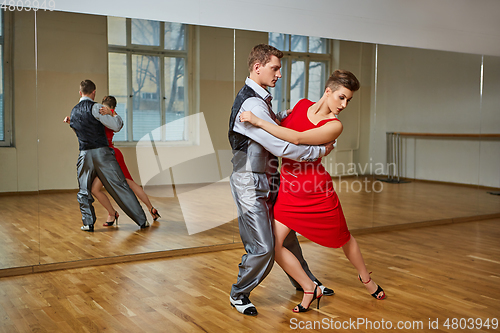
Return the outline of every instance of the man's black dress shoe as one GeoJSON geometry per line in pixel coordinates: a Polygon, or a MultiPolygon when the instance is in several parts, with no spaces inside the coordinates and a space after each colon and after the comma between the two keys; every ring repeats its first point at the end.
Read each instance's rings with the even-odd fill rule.
{"type": "MultiPolygon", "coordinates": [[[[318,279],[314,280],[314,283],[318,285],[322,291],[323,295],[325,296],[329,296],[334,295],[334,291],[333,290],[322,285],[322,284],[318,279]]],[[[302,286],[301,288],[300,286],[295,288],[297,289],[295,290],[303,292],[302,286]]]]}
{"type": "Polygon", "coordinates": [[[94,230],[94,225],[83,225],[81,228],[82,231],[93,232],[94,230]]]}
{"type": "Polygon", "coordinates": [[[147,220],[146,223],[142,225],[140,225],[140,229],[144,229],[150,227],[150,224],[147,220]]]}
{"type": "Polygon", "coordinates": [[[246,296],[239,300],[233,300],[231,296],[230,295],[230,300],[231,306],[235,307],[237,311],[243,314],[251,316],[256,316],[258,313],[255,307],[250,301],[248,297],[246,296]]]}
{"type": "Polygon", "coordinates": [[[333,290],[322,285],[319,286],[322,291],[323,295],[325,296],[329,296],[334,295],[334,291],[333,290]]]}

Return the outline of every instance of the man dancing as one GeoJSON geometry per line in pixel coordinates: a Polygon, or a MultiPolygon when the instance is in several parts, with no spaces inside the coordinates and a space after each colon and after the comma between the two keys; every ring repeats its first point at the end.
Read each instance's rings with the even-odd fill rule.
{"type": "Polygon", "coordinates": [[[96,219],[94,208],[92,204],[94,200],[91,194],[92,183],[97,175],[106,189],[124,212],[142,228],[149,227],[145,214],[134,193],[129,187],[116,159],[113,150],[109,147],[104,128],[104,125],[116,132],[122,128],[123,122],[119,116],[102,115],[98,112],[103,106],[95,102],[96,86],[91,80],[85,80],[80,83],[80,102],[72,109],[70,119],[70,127],[74,129],[79,141],[79,155],[77,163],[77,171],[79,186],[79,191],[77,196],[81,211],[83,224],[80,230],[93,232],[96,219]]]}
{"type": "MultiPolygon", "coordinates": [[[[300,146],[278,139],[265,131],[248,123],[239,122],[239,114],[244,111],[250,111],[260,118],[271,122],[276,121],[276,116],[272,110],[271,103],[272,97],[266,87],[274,87],[281,74],[281,60],[283,53],[272,46],[260,44],[252,49],[248,61],[250,76],[245,80],[245,85],[236,96],[231,113],[229,127],[229,139],[233,152],[233,171],[230,178],[231,191],[237,206],[240,235],[246,251],[241,260],[237,282],[232,285],[230,296],[231,305],[241,313],[248,315],[257,315],[257,310],[249,299],[250,292],[268,275],[274,262],[274,243],[272,227],[273,215],[273,206],[279,189],[278,156],[300,161],[313,161],[330,153],[333,148],[332,144],[324,146],[300,146]]],[[[283,245],[295,255],[310,278],[321,286],[325,295],[333,295],[333,290],[323,287],[310,271],[304,259],[295,232],[290,232],[283,245]]],[[[288,113],[284,111],[278,115],[279,120],[287,117],[288,113]]],[[[298,283],[292,280],[294,286],[299,287],[298,283]]]]}

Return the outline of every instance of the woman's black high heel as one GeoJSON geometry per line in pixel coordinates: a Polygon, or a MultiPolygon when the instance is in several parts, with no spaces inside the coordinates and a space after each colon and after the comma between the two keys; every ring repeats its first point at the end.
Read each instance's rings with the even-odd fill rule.
{"type": "Polygon", "coordinates": [[[156,220],[161,217],[156,208],[152,207],[150,211],[150,212],[152,216],[154,221],[158,221],[156,220]]]}
{"type": "MultiPolygon", "coordinates": [[[[385,299],[386,295],[383,289],[377,284],[377,289],[374,293],[370,294],[375,298],[379,300],[381,300],[385,299]]],[[[364,284],[366,285],[372,281],[371,276],[370,279],[366,282],[362,281],[361,277],[362,276],[358,275],[358,279],[364,284]]],[[[372,272],[368,273],[371,274],[372,272]]]]}
{"type": "Polygon", "coordinates": [[[102,225],[104,226],[108,226],[106,227],[112,226],[113,226],[113,225],[116,220],[116,225],[118,225],[118,219],[119,215],[117,211],[115,211],[114,220],[110,222],[106,222],[102,225]]]}
{"type": "Polygon", "coordinates": [[[323,295],[321,292],[321,288],[320,291],[321,294],[317,295],[318,285],[316,285],[314,291],[315,292],[308,292],[304,291],[304,294],[313,294],[313,298],[307,307],[308,308],[303,307],[300,303],[293,309],[293,312],[297,313],[301,312],[305,312],[308,311],[310,306],[315,299],[317,299],[317,309],[319,309],[319,306],[320,300],[323,295]]]}

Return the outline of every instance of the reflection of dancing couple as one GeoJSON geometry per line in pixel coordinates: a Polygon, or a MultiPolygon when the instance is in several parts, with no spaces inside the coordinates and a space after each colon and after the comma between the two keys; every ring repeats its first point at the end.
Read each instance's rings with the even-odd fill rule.
{"type": "Polygon", "coordinates": [[[349,233],[339,200],[334,190],[331,177],[321,165],[321,157],[328,155],[333,148],[332,143],[341,134],[343,126],[336,116],[345,108],[359,87],[359,82],[353,74],[347,71],[336,70],[327,82],[323,96],[316,104],[306,99],[299,101],[292,111],[284,111],[277,116],[283,127],[276,125],[277,120],[271,108],[271,96],[265,88],[274,87],[280,76],[281,60],[283,53],[272,46],[261,44],[252,49],[248,61],[250,74],[236,98],[232,108],[229,129],[229,140],[233,150],[233,172],[230,178],[231,190],[237,206],[240,235],[247,253],[242,256],[237,281],[231,288],[230,303],[241,313],[254,316],[258,312],[249,299],[250,292],[268,275],[275,260],[285,271],[296,288],[304,291],[303,301],[294,308],[293,312],[305,312],[315,299],[319,300],[324,295],[333,294],[332,290],[324,287],[313,275],[303,257],[295,232],[299,233],[318,244],[335,248],[342,247],[346,256],[358,271],[358,277],[374,298],[385,299],[385,293],[370,277],[356,240],[349,233]],[[276,156],[283,157],[280,182],[276,156]],[[322,184],[313,188],[300,186],[309,183],[322,184]],[[275,192],[279,183],[279,195],[275,192]]]}
{"type": "Polygon", "coordinates": [[[109,227],[118,222],[118,213],[113,207],[107,196],[100,191],[103,185],[123,211],[142,228],[150,227],[142,208],[137,199],[136,195],[144,202],[155,221],[160,217],[159,213],[152,205],[148,197],[142,188],[134,182],[125,164],[122,153],[113,145],[112,140],[114,133],[119,131],[123,125],[122,119],[114,110],[116,106],[116,99],[112,96],[106,96],[103,100],[103,105],[94,102],[96,91],[96,85],[91,80],[83,80],[80,85],[80,102],[72,109],[71,116],[64,119],[74,130],[78,138],[80,152],[77,164],[77,170],[79,186],[78,199],[82,216],[83,225],[81,229],[85,231],[94,231],[94,226],[96,219],[95,212],[92,204],[94,195],[108,212],[108,219],[103,225],[109,227]]]}

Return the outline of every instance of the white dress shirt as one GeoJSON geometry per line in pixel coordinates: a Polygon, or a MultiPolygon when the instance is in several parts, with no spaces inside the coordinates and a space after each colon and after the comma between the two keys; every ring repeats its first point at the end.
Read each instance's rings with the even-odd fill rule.
{"type": "MultiPolygon", "coordinates": [[[[269,152],[278,157],[282,157],[298,161],[314,161],[325,155],[326,147],[322,146],[296,145],[278,138],[258,127],[254,126],[248,122],[243,122],[239,121],[239,115],[245,111],[250,111],[256,116],[266,121],[273,123],[276,117],[270,107],[266,104],[265,100],[271,96],[269,92],[248,77],[244,83],[254,90],[263,99],[256,97],[250,97],[244,101],[237,115],[233,130],[247,137],[263,146],[269,152]]],[[[286,117],[286,110],[277,115],[280,120],[286,117]]]]}

